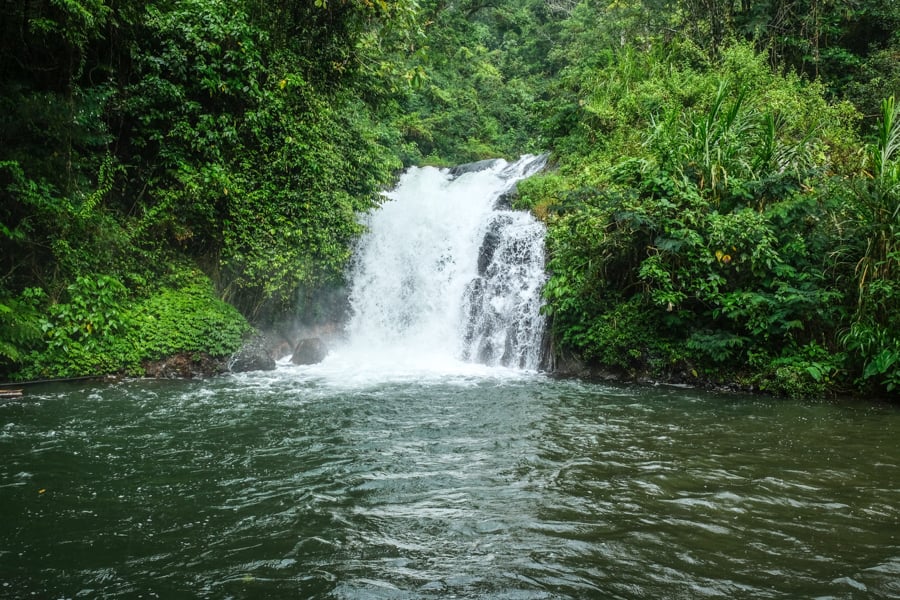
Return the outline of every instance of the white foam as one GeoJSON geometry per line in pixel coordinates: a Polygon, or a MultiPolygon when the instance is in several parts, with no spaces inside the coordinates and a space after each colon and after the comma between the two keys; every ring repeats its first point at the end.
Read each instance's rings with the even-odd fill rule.
{"type": "MultiPolygon", "coordinates": [[[[310,370],[323,376],[354,380],[423,378],[438,374],[460,376],[496,376],[507,372],[463,360],[467,356],[495,367],[507,365],[533,371],[537,366],[543,319],[540,315],[540,292],[543,282],[543,228],[528,213],[510,213],[519,226],[500,233],[504,236],[523,230],[520,221],[530,221],[525,242],[537,248],[525,258],[533,262],[528,267],[492,265],[492,272],[506,277],[499,285],[481,285],[489,294],[476,305],[470,296],[474,281],[491,277],[478,271],[479,252],[492,219],[498,214],[494,207],[497,198],[542,163],[531,155],[513,164],[499,159],[486,169],[453,177],[448,170],[415,167],[406,172],[383,206],[363,218],[368,231],[359,242],[351,274],[351,305],[354,313],[347,327],[347,345],[336,350],[320,365],[310,370]],[[485,323],[480,311],[496,312],[499,307],[506,320],[492,319],[489,332],[473,329],[471,323],[485,323]],[[533,352],[509,349],[510,344],[528,345],[533,352]],[[509,277],[527,271],[521,282],[509,277]],[[469,349],[473,343],[480,343],[482,348],[469,349]],[[491,351],[484,349],[490,336],[491,351]]],[[[494,260],[523,260],[521,256],[500,246],[494,260]]]]}

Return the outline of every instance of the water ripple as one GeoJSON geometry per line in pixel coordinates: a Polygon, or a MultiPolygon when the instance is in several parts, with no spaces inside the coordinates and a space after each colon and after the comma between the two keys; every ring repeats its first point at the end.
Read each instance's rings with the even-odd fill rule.
{"type": "Polygon", "coordinates": [[[5,597],[392,598],[900,598],[900,411],[886,406],[788,402],[716,396],[672,388],[615,388],[535,377],[414,382],[396,381],[324,388],[308,375],[284,369],[275,373],[227,377],[207,382],[129,382],[93,387],[66,386],[36,391],[37,403],[0,406],[0,511],[0,594],[5,597]]]}

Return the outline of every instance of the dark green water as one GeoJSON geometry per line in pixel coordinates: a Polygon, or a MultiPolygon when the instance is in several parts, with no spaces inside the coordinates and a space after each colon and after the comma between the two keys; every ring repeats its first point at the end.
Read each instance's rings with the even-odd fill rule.
{"type": "Polygon", "coordinates": [[[529,376],[448,376],[419,381],[337,383],[286,369],[274,374],[231,377],[202,382],[127,382],[111,385],[36,388],[23,401],[0,403],[0,598],[900,598],[900,410],[884,405],[805,402],[714,395],[676,388],[617,388],[529,376]]]}

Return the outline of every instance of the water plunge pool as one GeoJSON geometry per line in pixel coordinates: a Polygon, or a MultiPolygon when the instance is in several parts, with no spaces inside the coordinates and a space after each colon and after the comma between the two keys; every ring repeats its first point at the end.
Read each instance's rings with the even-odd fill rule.
{"type": "Polygon", "coordinates": [[[537,374],[503,369],[376,381],[336,380],[321,368],[281,367],[275,372],[229,376],[206,381],[129,381],[107,385],[63,385],[33,388],[24,399],[0,404],[0,596],[7,598],[699,598],[894,598],[900,596],[900,412],[897,407],[723,396],[670,387],[632,388],[553,380],[537,374]]]}

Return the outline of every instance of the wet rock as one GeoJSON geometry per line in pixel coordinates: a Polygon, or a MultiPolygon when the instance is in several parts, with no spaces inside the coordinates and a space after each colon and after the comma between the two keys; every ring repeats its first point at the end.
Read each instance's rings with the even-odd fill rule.
{"type": "Polygon", "coordinates": [[[267,337],[262,335],[256,335],[248,340],[229,360],[228,365],[230,372],[237,373],[262,370],[274,370],[276,367],[276,362],[269,350],[273,342],[267,337]]]}
{"type": "Polygon", "coordinates": [[[191,379],[204,378],[224,373],[227,369],[227,360],[223,358],[210,356],[204,353],[197,354],[181,353],[158,360],[143,362],[145,376],[152,378],[167,379],[191,379]]]}
{"type": "Polygon", "coordinates": [[[512,218],[506,215],[499,215],[493,217],[488,227],[479,250],[478,263],[478,271],[479,275],[484,276],[494,257],[496,251],[498,247],[504,239],[503,229],[512,223],[512,218]]]}
{"type": "Polygon", "coordinates": [[[319,363],[327,356],[328,350],[323,341],[319,338],[307,338],[299,341],[295,348],[291,358],[291,362],[296,365],[306,365],[319,363]]]}
{"type": "Polygon", "coordinates": [[[467,173],[483,171],[492,168],[500,159],[488,159],[480,161],[458,165],[449,169],[449,173],[452,178],[455,178],[467,173]]]}
{"type": "Polygon", "coordinates": [[[518,191],[516,187],[514,187],[498,196],[494,204],[494,210],[512,210],[513,204],[518,197],[518,191]]]}

